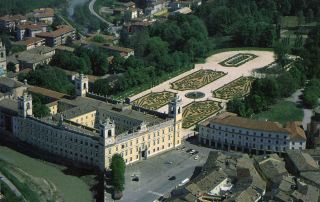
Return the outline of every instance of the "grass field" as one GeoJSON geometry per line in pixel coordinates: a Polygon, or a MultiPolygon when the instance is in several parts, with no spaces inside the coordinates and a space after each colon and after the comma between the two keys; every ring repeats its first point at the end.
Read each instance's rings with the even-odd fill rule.
{"type": "Polygon", "coordinates": [[[74,176],[63,173],[64,167],[38,160],[27,156],[17,152],[4,146],[0,146],[0,160],[4,161],[10,164],[16,168],[21,170],[34,178],[45,180],[52,183],[54,185],[58,192],[66,202],[75,202],[73,201],[82,202],[90,202],[94,200],[90,191],[90,187],[83,181],[79,178],[74,176]]]}
{"type": "Polygon", "coordinates": [[[297,107],[296,104],[291,102],[282,100],[278,102],[278,103],[274,105],[267,111],[254,115],[253,119],[266,120],[278,122],[282,124],[285,124],[290,121],[301,121],[303,118],[303,110],[297,107]]]}

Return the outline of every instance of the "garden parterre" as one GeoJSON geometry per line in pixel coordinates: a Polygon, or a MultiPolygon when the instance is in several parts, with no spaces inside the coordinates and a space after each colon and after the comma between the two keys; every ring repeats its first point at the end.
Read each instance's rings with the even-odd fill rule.
{"type": "Polygon", "coordinates": [[[225,100],[229,100],[236,97],[242,97],[246,95],[250,92],[251,86],[254,79],[253,77],[241,77],[231,82],[212,92],[214,98],[217,98],[225,100]]]}
{"type": "Polygon", "coordinates": [[[215,114],[220,111],[222,107],[220,102],[210,100],[206,100],[206,101],[193,102],[183,107],[183,125],[182,123],[183,128],[188,128],[211,116],[215,114]]]}
{"type": "Polygon", "coordinates": [[[215,71],[207,69],[203,70],[199,70],[180,79],[172,83],[171,84],[171,88],[175,90],[183,91],[188,90],[195,90],[200,88],[222,77],[226,75],[227,74],[221,71],[215,71]]]}
{"type": "Polygon", "coordinates": [[[168,91],[163,91],[161,92],[152,92],[144,96],[133,101],[133,104],[144,108],[152,110],[156,110],[169,103],[169,102],[175,95],[175,93],[168,91]]]}

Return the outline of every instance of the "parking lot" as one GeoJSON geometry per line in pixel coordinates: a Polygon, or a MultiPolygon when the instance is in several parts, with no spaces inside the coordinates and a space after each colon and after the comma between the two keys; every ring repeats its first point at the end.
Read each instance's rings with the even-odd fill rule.
{"type": "Polygon", "coordinates": [[[183,180],[192,176],[194,171],[197,166],[202,166],[206,160],[209,152],[212,149],[197,146],[188,142],[186,142],[178,148],[186,147],[184,150],[172,150],[158,156],[153,157],[149,159],[126,167],[126,181],[124,195],[120,201],[134,201],[145,202],[153,201],[164,195],[168,194],[174,188],[183,180]],[[192,149],[199,152],[195,155],[191,155],[185,151],[192,149]],[[132,181],[133,176],[138,176],[139,181],[132,181]],[[197,154],[199,156],[197,160],[194,159],[197,154]]]}

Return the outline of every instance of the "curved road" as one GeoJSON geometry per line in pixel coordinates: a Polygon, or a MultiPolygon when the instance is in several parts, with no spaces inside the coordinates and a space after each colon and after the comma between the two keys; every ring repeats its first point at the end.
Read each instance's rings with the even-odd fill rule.
{"type": "Polygon", "coordinates": [[[92,15],[96,16],[96,17],[105,23],[112,27],[115,25],[113,24],[112,23],[105,20],[105,19],[95,12],[94,7],[94,3],[95,5],[96,0],[92,0],[89,4],[89,9],[92,15]]]}

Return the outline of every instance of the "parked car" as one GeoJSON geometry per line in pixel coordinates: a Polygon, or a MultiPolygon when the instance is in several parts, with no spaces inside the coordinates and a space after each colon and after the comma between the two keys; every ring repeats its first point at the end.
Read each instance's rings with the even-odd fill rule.
{"type": "Polygon", "coordinates": [[[134,176],[132,179],[132,181],[139,182],[139,177],[138,176],[134,176]]]}
{"type": "Polygon", "coordinates": [[[174,176],[172,176],[167,179],[170,181],[176,180],[176,177],[174,176]]]}
{"type": "Polygon", "coordinates": [[[194,158],[194,160],[198,160],[199,158],[199,156],[197,154],[194,158]]]}
{"type": "Polygon", "coordinates": [[[170,165],[174,162],[171,161],[167,161],[166,164],[170,165]]]}
{"type": "Polygon", "coordinates": [[[196,151],[192,154],[195,155],[199,153],[200,152],[196,151]]]}
{"type": "Polygon", "coordinates": [[[189,153],[193,150],[191,149],[186,150],[187,153],[189,153]]]}

